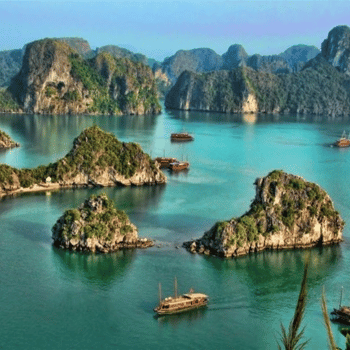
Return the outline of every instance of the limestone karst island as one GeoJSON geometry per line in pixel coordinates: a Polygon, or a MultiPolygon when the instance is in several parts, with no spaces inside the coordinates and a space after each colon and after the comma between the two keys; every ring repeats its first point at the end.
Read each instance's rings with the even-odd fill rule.
{"type": "Polygon", "coordinates": [[[0,1],[0,220],[0,350],[192,349],[279,350],[350,350],[350,331],[338,322],[350,325],[350,230],[350,22],[348,1],[215,1],[113,1],[12,1],[0,1]]]}
{"type": "Polygon", "coordinates": [[[342,241],[342,231],[344,227],[344,223],[339,214],[334,208],[332,201],[325,191],[316,184],[308,182],[300,177],[275,170],[263,178],[257,179],[255,183],[256,189],[256,196],[249,210],[243,216],[226,221],[218,222],[199,239],[183,243],[185,247],[190,251],[194,253],[210,254],[223,257],[234,257],[269,249],[274,250],[283,249],[306,248],[338,243],[342,241]]]}
{"type": "Polygon", "coordinates": [[[1,109],[6,112],[20,112],[42,114],[107,114],[111,115],[134,114],[158,114],[161,109],[158,101],[156,84],[151,68],[140,62],[135,62],[127,58],[116,57],[106,51],[102,51],[90,60],[86,59],[73,48],[69,41],[50,39],[44,39],[27,44],[20,72],[12,80],[7,90],[3,92],[1,109]]]}
{"type": "Polygon", "coordinates": [[[139,145],[134,143],[126,143],[118,141],[114,135],[104,132],[96,125],[85,130],[74,140],[72,149],[65,157],[54,163],[31,169],[17,169],[4,164],[0,164],[0,197],[17,193],[43,191],[62,188],[130,185],[161,184],[166,182],[166,176],[159,170],[159,166],[152,160],[148,154],[144,153],[139,145]]]}
{"type": "Polygon", "coordinates": [[[121,249],[132,248],[143,248],[152,246],[153,242],[145,238],[142,239],[138,238],[137,228],[130,221],[124,211],[116,209],[112,200],[105,194],[97,196],[92,196],[88,199],[77,209],[67,210],[57,221],[52,230],[52,236],[55,245],[61,248],[71,250],[107,253],[121,249]]]}
{"type": "Polygon", "coordinates": [[[79,38],[48,38],[32,42],[26,45],[25,49],[0,53],[0,62],[5,68],[0,80],[0,84],[4,89],[0,91],[0,112],[64,115],[68,114],[129,115],[159,114],[161,110],[159,97],[165,98],[165,106],[170,109],[206,111],[228,113],[272,113],[339,116],[345,116],[349,114],[350,97],[349,92],[349,38],[350,28],[344,25],[333,28],[323,42],[320,50],[310,45],[294,45],[278,55],[263,56],[258,54],[249,56],[242,45],[237,44],[231,45],[225,53],[219,56],[214,50],[205,48],[189,50],[180,50],[162,62],[158,62],[141,54],[135,54],[112,44],[92,50],[86,40],[79,38]]]}

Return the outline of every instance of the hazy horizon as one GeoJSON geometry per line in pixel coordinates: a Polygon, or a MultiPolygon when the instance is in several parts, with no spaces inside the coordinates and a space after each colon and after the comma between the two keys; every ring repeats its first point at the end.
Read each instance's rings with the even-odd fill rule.
{"type": "Polygon", "coordinates": [[[80,37],[86,39],[92,48],[108,45],[117,45],[160,61],[178,51],[199,48],[209,48],[221,55],[233,44],[241,44],[249,55],[258,54],[265,55],[280,54],[291,46],[301,44],[312,45],[320,49],[322,41],[327,37],[329,31],[335,26],[348,24],[347,1],[294,1],[290,2],[276,1],[221,1],[199,2],[199,0],[185,1],[131,1],[125,2],[87,1],[45,1],[0,1],[0,10],[3,16],[0,26],[0,51],[21,48],[29,42],[47,37],[80,37]]]}

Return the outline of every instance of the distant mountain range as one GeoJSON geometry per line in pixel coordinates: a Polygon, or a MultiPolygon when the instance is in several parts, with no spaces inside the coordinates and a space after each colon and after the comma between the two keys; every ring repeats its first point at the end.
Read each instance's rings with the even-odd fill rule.
{"type": "Polygon", "coordinates": [[[320,52],[315,46],[301,45],[296,45],[289,48],[281,54],[277,55],[264,56],[257,54],[249,56],[242,45],[234,44],[228,48],[227,52],[221,56],[214,51],[210,49],[205,48],[189,50],[180,50],[174,55],[165,59],[158,67],[154,67],[154,70],[159,69],[169,77],[170,81],[174,84],[183,71],[187,70],[193,72],[199,73],[222,70],[231,70],[238,67],[247,66],[256,70],[274,73],[289,73],[299,71],[307,61],[317,56],[320,52]]]}
{"type": "Polygon", "coordinates": [[[231,45],[222,56],[207,48],[179,51],[162,62],[158,62],[145,56],[114,45],[108,45],[92,50],[88,42],[81,38],[62,38],[44,39],[28,44],[23,49],[0,52],[0,87],[10,86],[8,90],[0,92],[0,106],[2,111],[19,111],[54,114],[77,113],[120,114],[130,114],[159,113],[160,107],[158,103],[156,84],[158,88],[158,96],[166,96],[165,107],[179,109],[227,112],[306,113],[337,115],[350,114],[350,28],[346,26],[337,26],[330,31],[327,39],[323,42],[321,51],[314,46],[302,45],[295,45],[278,55],[265,56],[257,54],[249,56],[243,47],[237,44],[231,45]],[[149,66],[153,64],[153,73],[149,66]],[[62,75],[63,70],[67,76],[62,75]]]}
{"type": "MultiPolygon", "coordinates": [[[[135,62],[140,62],[150,66],[156,74],[159,87],[166,92],[176,81],[183,71],[188,70],[194,72],[205,72],[226,69],[230,70],[242,66],[249,66],[257,70],[280,73],[299,71],[307,61],[316,56],[320,52],[315,46],[300,45],[296,45],[289,48],[279,55],[264,56],[257,54],[249,56],[241,45],[235,44],[230,46],[227,51],[221,56],[214,51],[208,48],[202,48],[190,50],[181,50],[176,52],[173,56],[166,58],[163,62],[159,62],[140,53],[136,53],[121,47],[114,45],[103,46],[93,50],[90,46],[87,40],[80,38],[55,38],[58,40],[65,42],[80,54],[83,58],[88,59],[92,58],[102,52],[107,52],[117,58],[127,58],[135,62]]],[[[0,51],[0,87],[6,87],[10,85],[11,80],[19,71],[21,67],[25,48],[6,51],[0,51]]]]}
{"type": "Polygon", "coordinates": [[[222,57],[223,61],[222,66],[231,70],[213,70],[201,73],[189,69],[183,72],[167,95],[165,103],[166,107],[176,109],[224,112],[302,113],[311,114],[322,114],[332,116],[344,116],[350,114],[350,28],[346,26],[339,26],[332,29],[322,44],[322,51],[317,54],[318,50],[313,47],[298,45],[290,48],[280,55],[270,56],[248,56],[242,47],[238,45],[231,46],[227,52],[222,57]]]}
{"type": "MultiPolygon", "coordinates": [[[[128,50],[115,45],[109,45],[97,48],[96,50],[92,50],[87,40],[80,38],[53,38],[56,40],[62,41],[66,43],[75,50],[85,59],[90,59],[96,57],[99,53],[104,52],[109,53],[116,58],[127,58],[134,62],[140,62],[146,65],[152,66],[156,61],[153,59],[148,59],[145,55],[138,53],[134,53],[128,50]]],[[[0,87],[5,87],[9,86],[12,78],[20,71],[26,46],[24,48],[20,49],[4,51],[0,51],[0,87]]]]}

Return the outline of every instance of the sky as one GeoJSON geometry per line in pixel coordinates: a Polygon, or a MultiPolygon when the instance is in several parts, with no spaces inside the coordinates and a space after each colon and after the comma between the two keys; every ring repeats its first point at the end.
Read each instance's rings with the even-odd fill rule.
{"type": "Polygon", "coordinates": [[[26,43],[46,37],[81,37],[87,40],[92,48],[108,45],[117,45],[162,61],[165,57],[173,55],[177,51],[204,47],[212,49],[221,55],[233,44],[241,44],[250,56],[256,53],[264,55],[279,54],[292,45],[301,44],[313,45],[319,48],[331,29],[338,25],[350,25],[349,0],[337,1],[257,1],[186,0],[171,1],[167,0],[89,1],[78,0],[72,1],[55,0],[27,1],[0,1],[0,51],[22,48],[26,43]]]}

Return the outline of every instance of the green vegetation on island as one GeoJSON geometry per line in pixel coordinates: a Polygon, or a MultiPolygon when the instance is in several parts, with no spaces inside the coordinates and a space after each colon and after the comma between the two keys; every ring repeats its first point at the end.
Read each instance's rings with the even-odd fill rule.
{"type": "Polygon", "coordinates": [[[71,54],[69,58],[72,67],[71,70],[72,76],[81,81],[85,89],[89,90],[93,99],[93,104],[88,111],[93,112],[98,112],[104,114],[120,114],[124,111],[132,111],[137,109],[142,105],[147,112],[150,111],[160,112],[161,108],[157,98],[157,91],[155,83],[149,84],[152,79],[152,73],[150,68],[142,63],[132,61],[126,58],[116,58],[106,52],[101,52],[98,56],[90,60],[85,60],[80,56],[76,54],[71,54]],[[131,90],[129,93],[125,90],[131,90]]]}
{"type": "Polygon", "coordinates": [[[263,178],[256,180],[257,193],[249,211],[240,217],[216,223],[200,240],[187,242],[183,245],[194,252],[218,254],[225,257],[243,255],[251,252],[266,249],[299,248],[305,248],[320,244],[327,244],[336,243],[342,240],[342,230],[345,223],[335,209],[331,200],[324,190],[317,185],[306,181],[298,176],[288,174],[276,169],[263,178]]]}
{"type": "Polygon", "coordinates": [[[136,184],[165,182],[166,178],[159,170],[149,155],[144,153],[138,144],[121,142],[112,134],[104,132],[96,125],[85,130],[74,140],[72,150],[63,158],[54,163],[47,165],[43,165],[33,169],[16,169],[4,164],[0,164],[0,191],[9,191],[15,187],[29,188],[35,184],[46,183],[49,179],[50,183],[60,183],[67,186],[82,185],[102,185],[131,184],[131,179],[137,172],[141,172],[145,177],[141,180],[135,180],[136,184]]]}
{"type": "Polygon", "coordinates": [[[177,82],[167,95],[165,103],[166,107],[178,109],[187,109],[226,112],[296,113],[333,115],[348,115],[350,111],[350,100],[349,83],[347,77],[320,57],[306,64],[301,72],[279,75],[255,70],[249,67],[240,67],[230,71],[219,71],[199,74],[184,72],[179,78],[177,82]],[[257,102],[244,108],[244,106],[249,96],[257,102]]]}
{"type": "Polygon", "coordinates": [[[146,239],[138,239],[137,231],[136,227],[132,224],[124,211],[115,208],[114,203],[105,193],[98,196],[93,195],[82,204],[79,208],[67,210],[57,221],[52,229],[54,244],[61,248],[84,251],[97,251],[105,253],[122,248],[141,247],[151,246],[152,242],[146,239]]]}
{"type": "Polygon", "coordinates": [[[22,67],[18,74],[13,78],[2,103],[0,97],[0,111],[6,111],[11,107],[12,99],[16,100],[20,109],[27,113],[54,114],[102,114],[107,115],[138,114],[157,114],[162,110],[158,100],[156,82],[151,68],[144,63],[132,61],[128,58],[117,58],[104,50],[88,60],[90,50],[87,42],[78,43],[79,53],[69,44],[71,40],[49,39],[44,39],[27,44],[22,67]]]}
{"type": "Polygon", "coordinates": [[[11,93],[7,90],[3,88],[0,88],[0,110],[5,111],[11,112],[12,111],[17,111],[19,110],[19,106],[15,99],[13,97],[11,93]]]}
{"type": "Polygon", "coordinates": [[[14,142],[8,134],[1,130],[0,131],[0,149],[7,148],[19,147],[20,146],[19,143],[14,142]]]}

